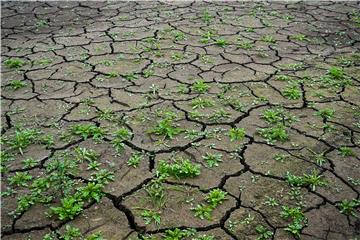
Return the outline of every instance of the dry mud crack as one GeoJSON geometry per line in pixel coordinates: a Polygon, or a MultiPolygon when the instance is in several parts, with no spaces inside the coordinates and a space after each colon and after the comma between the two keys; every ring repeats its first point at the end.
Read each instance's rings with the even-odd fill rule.
{"type": "Polygon", "coordinates": [[[1,170],[2,174],[1,235],[3,239],[88,239],[186,239],[201,240],[224,239],[360,239],[360,51],[360,20],[359,1],[260,2],[180,2],[18,2],[2,1],[1,6],[2,59],[1,82],[1,170]]]}

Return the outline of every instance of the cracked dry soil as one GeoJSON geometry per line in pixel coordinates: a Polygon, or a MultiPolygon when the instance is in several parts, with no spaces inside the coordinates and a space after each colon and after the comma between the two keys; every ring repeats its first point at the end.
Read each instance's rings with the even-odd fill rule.
{"type": "Polygon", "coordinates": [[[360,239],[359,201],[360,183],[360,52],[360,21],[359,2],[291,2],[85,2],[3,2],[1,6],[2,59],[1,82],[1,168],[2,174],[1,235],[4,240],[27,239],[193,239],[360,239]]]}

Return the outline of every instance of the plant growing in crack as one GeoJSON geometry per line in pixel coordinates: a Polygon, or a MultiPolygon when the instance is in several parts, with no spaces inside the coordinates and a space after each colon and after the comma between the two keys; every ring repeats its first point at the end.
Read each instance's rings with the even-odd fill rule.
{"type": "Polygon", "coordinates": [[[134,153],[134,155],[133,153],[127,162],[128,166],[130,166],[134,168],[137,168],[139,164],[143,158],[143,154],[141,153],[134,153]]]}

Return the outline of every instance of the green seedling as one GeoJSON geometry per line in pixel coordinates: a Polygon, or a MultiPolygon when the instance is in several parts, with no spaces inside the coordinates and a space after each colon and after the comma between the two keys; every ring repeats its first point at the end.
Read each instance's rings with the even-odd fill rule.
{"type": "Polygon", "coordinates": [[[27,86],[27,83],[21,80],[12,80],[11,82],[10,80],[9,86],[13,91],[14,89],[14,91],[22,88],[27,86]]]}
{"type": "Polygon", "coordinates": [[[192,178],[196,177],[200,175],[200,165],[191,163],[188,159],[180,159],[182,158],[175,160],[174,163],[169,163],[163,160],[160,161],[158,166],[157,171],[160,175],[165,177],[167,176],[171,176],[177,178],[177,179],[192,178]]]}
{"type": "Polygon", "coordinates": [[[160,225],[161,223],[161,217],[160,213],[150,210],[144,210],[141,214],[141,215],[143,219],[145,224],[151,224],[153,221],[156,225],[160,225]]]}
{"type": "Polygon", "coordinates": [[[211,87],[202,80],[197,80],[193,85],[192,83],[191,90],[197,93],[201,93],[202,94],[208,92],[208,91],[210,88],[211,87]]]}
{"type": "Polygon", "coordinates": [[[157,126],[156,126],[148,132],[151,134],[160,135],[161,135],[165,137],[166,138],[172,139],[177,135],[184,131],[182,128],[176,127],[174,125],[172,120],[170,119],[164,119],[160,121],[159,121],[157,126]]]}
{"type": "Polygon", "coordinates": [[[127,74],[126,74],[123,76],[126,80],[130,81],[134,81],[138,79],[138,75],[137,75],[134,73],[129,73],[127,74]]]}
{"type": "Polygon", "coordinates": [[[145,190],[152,203],[159,207],[162,207],[165,203],[165,186],[164,188],[162,181],[163,183],[164,178],[160,176],[158,179],[155,179],[145,186],[145,190]]]}
{"type": "Polygon", "coordinates": [[[208,167],[210,168],[219,166],[219,163],[222,162],[222,156],[223,155],[219,154],[206,153],[205,156],[202,156],[203,160],[205,160],[207,164],[208,167]]]}
{"type": "Polygon", "coordinates": [[[249,50],[247,49],[251,49],[255,46],[254,45],[251,41],[244,40],[240,38],[238,38],[237,41],[237,46],[242,49],[249,50]]]}
{"type": "Polygon", "coordinates": [[[350,216],[358,217],[356,209],[360,207],[360,200],[356,199],[349,200],[345,199],[336,205],[339,209],[340,213],[350,216]]]}
{"type": "Polygon", "coordinates": [[[175,41],[179,41],[186,40],[186,36],[183,32],[179,31],[174,31],[173,33],[174,39],[175,41]]]}
{"type": "Polygon", "coordinates": [[[298,86],[294,85],[288,85],[283,92],[283,95],[290,100],[296,100],[300,98],[301,98],[302,94],[302,93],[298,86]]]}
{"type": "Polygon", "coordinates": [[[338,149],[339,153],[340,156],[345,157],[356,156],[355,152],[349,147],[343,146],[338,149]]]}
{"type": "Polygon", "coordinates": [[[78,199],[72,196],[70,196],[61,200],[61,206],[57,207],[52,207],[50,208],[53,213],[58,216],[59,220],[71,220],[81,213],[83,209],[84,203],[78,199]]]}
{"type": "Polygon", "coordinates": [[[194,236],[194,235],[196,232],[196,230],[194,229],[187,229],[181,230],[177,228],[173,229],[175,230],[167,230],[165,231],[165,235],[163,239],[164,240],[183,240],[189,237],[194,236]]]}
{"type": "Polygon", "coordinates": [[[292,39],[300,41],[309,41],[309,38],[305,35],[300,33],[298,34],[297,34],[291,37],[292,39]]]}
{"type": "Polygon", "coordinates": [[[91,149],[84,148],[78,147],[77,146],[74,150],[75,155],[75,159],[80,162],[84,162],[85,161],[90,162],[95,161],[101,156],[95,151],[91,149]]]}
{"type": "Polygon", "coordinates": [[[264,240],[271,239],[273,235],[273,232],[269,230],[265,227],[261,225],[258,225],[255,229],[257,234],[260,235],[255,239],[258,240],[264,240]]]}
{"type": "Polygon", "coordinates": [[[266,35],[264,36],[263,36],[261,40],[268,43],[275,44],[276,43],[276,39],[272,36],[270,35],[266,35]]]}
{"type": "Polygon", "coordinates": [[[287,225],[287,226],[284,230],[290,233],[298,239],[300,239],[300,234],[302,229],[305,227],[303,223],[299,221],[295,221],[291,223],[287,225]]]}
{"type": "Polygon", "coordinates": [[[78,188],[77,191],[75,195],[75,197],[84,201],[94,200],[99,203],[104,194],[103,193],[103,185],[98,183],[90,182],[86,185],[86,186],[78,188]]]}
{"type": "Polygon", "coordinates": [[[224,48],[230,44],[227,42],[228,41],[222,38],[218,38],[217,40],[216,38],[215,44],[216,46],[224,48]]]}
{"type": "Polygon", "coordinates": [[[198,204],[196,207],[191,209],[194,213],[195,217],[197,217],[203,220],[205,219],[207,220],[211,220],[212,218],[212,213],[214,209],[212,206],[205,204],[198,204]]]}
{"type": "Polygon", "coordinates": [[[226,112],[225,110],[221,108],[221,109],[218,110],[213,113],[209,118],[210,120],[214,122],[218,122],[224,119],[226,119],[230,117],[230,113],[226,112]]]}
{"type": "Polygon", "coordinates": [[[205,10],[202,14],[202,15],[201,17],[204,22],[205,23],[209,24],[213,19],[214,17],[211,15],[210,15],[208,10],[205,10]]]}
{"type": "Polygon", "coordinates": [[[227,198],[226,199],[227,193],[228,192],[223,191],[220,189],[214,189],[210,191],[205,198],[206,202],[212,207],[215,208],[219,205],[223,203],[227,198]]]}
{"type": "Polygon", "coordinates": [[[23,154],[23,150],[25,149],[31,144],[35,143],[38,139],[41,133],[39,130],[33,129],[29,129],[19,130],[19,129],[15,131],[15,135],[7,142],[12,149],[16,149],[17,150],[22,154],[23,154]]]}
{"type": "Polygon", "coordinates": [[[32,180],[33,177],[26,172],[16,172],[15,175],[9,178],[8,177],[9,183],[10,185],[14,185],[20,187],[27,187],[30,180],[32,180]]]}
{"type": "Polygon", "coordinates": [[[211,107],[214,106],[214,102],[213,101],[208,99],[204,99],[199,97],[200,98],[196,98],[191,101],[192,109],[196,109],[200,108],[202,109],[207,107],[211,107]]]}
{"type": "Polygon", "coordinates": [[[23,164],[25,168],[31,168],[36,166],[39,162],[39,160],[31,159],[33,158],[27,158],[29,159],[25,159],[22,161],[22,165],[23,164]]]}
{"type": "Polygon", "coordinates": [[[319,110],[314,114],[317,116],[319,116],[326,120],[329,120],[333,118],[335,113],[335,110],[330,108],[325,108],[320,110],[319,110]]]}
{"type": "Polygon", "coordinates": [[[106,77],[110,78],[114,78],[119,77],[119,73],[115,72],[110,72],[105,74],[106,76],[106,77]]]}
{"type": "Polygon", "coordinates": [[[231,141],[238,141],[243,140],[246,134],[246,132],[244,128],[231,128],[229,131],[230,142],[231,141]]]}
{"type": "Polygon", "coordinates": [[[19,68],[25,65],[26,63],[26,62],[20,59],[15,58],[11,58],[4,61],[4,62],[7,67],[12,69],[13,68],[19,68]]]}
{"type": "Polygon", "coordinates": [[[128,166],[130,166],[136,168],[137,168],[140,162],[143,158],[143,155],[140,153],[134,153],[134,155],[133,153],[127,162],[128,166]]]}
{"type": "Polygon", "coordinates": [[[113,110],[109,109],[107,109],[99,111],[98,115],[97,116],[98,119],[100,120],[113,121],[115,117],[115,112],[114,114],[113,110]]]}
{"type": "Polygon", "coordinates": [[[289,76],[285,75],[278,75],[277,77],[276,75],[276,80],[281,81],[287,81],[288,82],[292,80],[293,79],[289,76]]]}
{"type": "Polygon", "coordinates": [[[323,186],[327,186],[327,182],[323,179],[324,177],[323,175],[319,175],[319,173],[315,170],[311,170],[313,171],[309,174],[303,174],[303,176],[296,176],[289,173],[287,173],[286,180],[289,184],[289,185],[297,187],[310,187],[312,191],[315,191],[317,186],[321,187],[323,186]]]}
{"type": "Polygon", "coordinates": [[[72,126],[70,131],[73,135],[77,135],[82,137],[85,140],[90,137],[94,138],[93,139],[98,141],[104,138],[106,133],[106,130],[102,128],[92,124],[79,124],[72,126]]]}
{"type": "Polygon", "coordinates": [[[336,67],[330,67],[332,68],[328,69],[327,74],[333,78],[336,79],[343,79],[345,77],[345,73],[342,68],[336,67]]]}
{"type": "Polygon", "coordinates": [[[289,138],[286,128],[282,125],[280,124],[275,127],[271,127],[259,129],[258,132],[262,137],[266,139],[268,143],[274,143],[277,141],[284,142],[288,140],[289,138]]]}
{"type": "Polygon", "coordinates": [[[185,55],[184,54],[175,52],[176,53],[172,53],[171,58],[172,60],[176,61],[180,61],[184,59],[185,57],[185,55]]]}

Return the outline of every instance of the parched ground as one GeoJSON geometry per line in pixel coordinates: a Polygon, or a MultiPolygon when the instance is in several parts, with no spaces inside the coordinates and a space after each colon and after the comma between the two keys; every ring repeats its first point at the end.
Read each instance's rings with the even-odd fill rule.
{"type": "Polygon", "coordinates": [[[2,173],[1,232],[3,240],[32,239],[88,239],[177,239],[209,240],[220,239],[360,239],[360,70],[360,21],[359,2],[291,2],[154,2],[50,2],[2,2],[1,119],[1,169],[2,173]]]}

